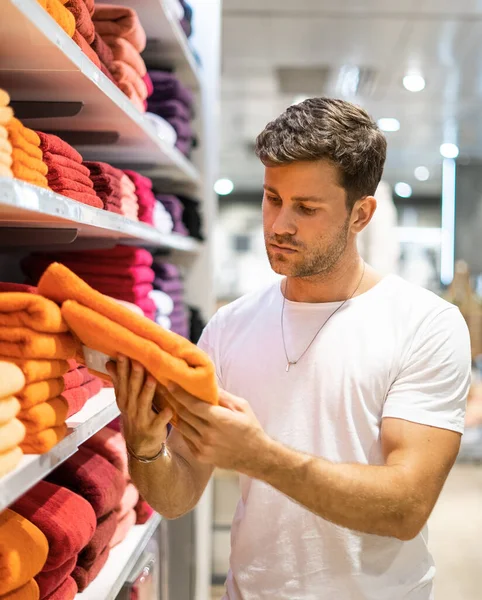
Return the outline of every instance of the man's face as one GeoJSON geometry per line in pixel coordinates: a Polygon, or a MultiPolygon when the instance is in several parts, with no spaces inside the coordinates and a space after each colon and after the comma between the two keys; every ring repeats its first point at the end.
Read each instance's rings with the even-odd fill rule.
{"type": "Polygon", "coordinates": [[[297,162],[282,166],[266,167],[265,174],[263,205],[263,221],[265,242],[269,260],[274,271],[279,274],[294,277],[310,277],[331,272],[345,252],[349,238],[350,216],[346,207],[346,192],[339,182],[339,174],[337,168],[328,161],[321,160],[314,162],[297,162]]]}

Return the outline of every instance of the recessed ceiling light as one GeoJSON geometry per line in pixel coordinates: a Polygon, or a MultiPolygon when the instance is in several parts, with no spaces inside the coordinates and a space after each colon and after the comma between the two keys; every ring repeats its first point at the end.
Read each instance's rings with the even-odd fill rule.
{"type": "Polygon", "coordinates": [[[399,197],[406,198],[410,198],[412,195],[412,190],[411,186],[407,183],[403,182],[398,182],[395,186],[395,192],[399,197]]]}
{"type": "Polygon", "coordinates": [[[423,166],[420,166],[415,169],[414,174],[417,180],[422,181],[426,181],[430,178],[430,173],[427,167],[423,166]]]}
{"type": "Polygon", "coordinates": [[[397,119],[393,118],[380,118],[377,122],[378,125],[381,130],[387,132],[394,132],[399,131],[400,127],[400,123],[397,119]]]}
{"type": "Polygon", "coordinates": [[[414,92],[418,92],[422,91],[425,87],[426,82],[424,78],[419,74],[411,73],[413,74],[407,74],[403,79],[403,84],[405,88],[409,91],[414,92]]]}
{"type": "Polygon", "coordinates": [[[214,185],[214,191],[219,195],[228,195],[234,190],[234,186],[233,182],[229,179],[224,178],[216,181],[214,185]]]}
{"type": "Polygon", "coordinates": [[[452,143],[445,143],[440,146],[440,152],[443,157],[453,159],[458,157],[459,153],[459,149],[457,145],[452,143]]]}

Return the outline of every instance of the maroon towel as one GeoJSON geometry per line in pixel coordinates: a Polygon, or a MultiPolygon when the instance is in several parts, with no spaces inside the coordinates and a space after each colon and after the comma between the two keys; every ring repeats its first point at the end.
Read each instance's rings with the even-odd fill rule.
{"type": "Polygon", "coordinates": [[[50,134],[46,134],[42,132],[36,131],[40,138],[41,142],[40,148],[44,152],[48,152],[66,157],[78,163],[82,163],[82,157],[74,148],[57,136],[50,134]]]}
{"type": "Polygon", "coordinates": [[[71,371],[70,371],[62,376],[64,383],[64,392],[72,389],[77,388],[94,380],[95,376],[90,373],[86,367],[80,367],[71,371]]]}
{"type": "Polygon", "coordinates": [[[70,575],[56,590],[49,595],[44,597],[42,600],[75,600],[76,595],[78,591],[78,587],[76,582],[70,575]]]}
{"type": "Polygon", "coordinates": [[[116,511],[113,511],[98,521],[97,528],[92,539],[86,547],[81,552],[78,556],[77,565],[85,569],[89,569],[108,546],[116,530],[118,522],[118,515],[116,511]]]}
{"type": "Polygon", "coordinates": [[[102,381],[97,377],[93,377],[92,380],[78,387],[66,390],[62,393],[62,397],[67,401],[68,409],[67,418],[79,412],[85,405],[89,399],[97,395],[102,390],[102,381]]]}
{"type": "Polygon", "coordinates": [[[68,0],[66,7],[74,16],[76,24],[76,29],[85,39],[89,45],[94,41],[95,35],[95,28],[90,14],[85,4],[84,0],[68,0]]]}
{"type": "Polygon", "coordinates": [[[76,565],[77,559],[77,555],[74,555],[64,563],[55,569],[48,571],[41,571],[35,578],[39,587],[40,593],[40,600],[46,597],[57,589],[72,573],[76,565]]]}
{"type": "Polygon", "coordinates": [[[84,447],[80,447],[75,454],[59,466],[48,476],[48,480],[67,487],[87,500],[92,506],[98,519],[115,509],[119,504],[125,490],[126,482],[125,477],[112,465],[105,459],[84,447]]]}
{"type": "MultiPolygon", "coordinates": [[[[49,546],[49,555],[42,571],[49,571],[57,568],[79,552],[91,539],[94,533],[96,525],[96,517],[92,508],[87,500],[73,492],[52,482],[41,481],[14,503],[11,508],[37,526],[46,535],[49,546]]],[[[120,502],[121,495],[116,505],[120,502]]]]}
{"type": "Polygon", "coordinates": [[[0,293],[7,292],[16,292],[27,293],[38,294],[38,288],[36,287],[23,284],[12,283],[6,282],[0,282],[0,293]]]}
{"type": "Polygon", "coordinates": [[[76,30],[72,37],[73,40],[79,47],[83,52],[100,70],[101,64],[100,60],[98,56],[92,48],[84,37],[80,34],[78,30],[76,30]]]}
{"type": "Polygon", "coordinates": [[[77,584],[79,592],[82,592],[97,576],[107,561],[109,554],[109,549],[107,546],[94,563],[87,569],[85,569],[78,564],[72,574],[72,576],[75,580],[77,584]]]}
{"type": "Polygon", "coordinates": [[[105,175],[105,174],[120,178],[122,177],[122,170],[118,169],[107,163],[98,161],[84,161],[82,164],[88,168],[92,176],[101,175],[105,175]]]}
{"type": "Polygon", "coordinates": [[[105,43],[98,33],[96,31],[94,40],[91,44],[91,46],[98,56],[102,64],[108,69],[114,60],[114,57],[112,51],[109,46],[105,43]]]}

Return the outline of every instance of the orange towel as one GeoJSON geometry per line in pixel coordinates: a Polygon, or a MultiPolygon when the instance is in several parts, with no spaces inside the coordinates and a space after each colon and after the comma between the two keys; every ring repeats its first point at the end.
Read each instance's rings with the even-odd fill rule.
{"type": "MultiPolygon", "coordinates": [[[[75,358],[78,353],[79,349],[77,344],[69,333],[50,334],[36,332],[28,328],[0,327],[0,354],[17,358],[43,358],[66,359],[75,358]]],[[[10,395],[16,392],[8,392],[5,396],[10,395]]]]}
{"type": "Polygon", "coordinates": [[[15,469],[20,462],[23,456],[23,453],[20,447],[15,447],[3,453],[0,453],[0,478],[7,474],[15,469]]]}
{"type": "Polygon", "coordinates": [[[137,95],[143,100],[147,99],[148,93],[147,87],[146,85],[138,73],[128,64],[122,61],[114,60],[110,68],[111,72],[117,82],[120,84],[126,83],[131,84],[137,95]]]}
{"type": "Polygon", "coordinates": [[[10,421],[15,418],[20,410],[20,404],[17,398],[11,396],[11,397],[0,400],[0,426],[10,421]]]}
{"type": "Polygon", "coordinates": [[[23,150],[19,148],[14,147],[12,151],[12,157],[15,164],[17,162],[45,176],[46,176],[48,172],[48,168],[46,164],[40,159],[32,157],[28,153],[23,150]]]}
{"type": "Polygon", "coordinates": [[[9,106],[4,106],[0,107],[0,124],[2,125],[6,125],[10,122],[13,117],[14,113],[12,108],[9,106]]]}
{"type": "Polygon", "coordinates": [[[67,332],[68,328],[65,322],[62,318],[59,307],[53,302],[38,295],[27,293],[15,292],[0,293],[0,326],[9,327],[28,327],[38,332],[51,333],[60,333],[67,332]]]}
{"type": "Polygon", "coordinates": [[[8,362],[0,361],[0,398],[8,398],[22,390],[25,384],[25,379],[23,374],[19,367],[8,362]]]}
{"type": "Polygon", "coordinates": [[[14,162],[12,166],[12,172],[15,178],[19,179],[28,183],[41,187],[49,189],[48,182],[45,176],[35,170],[31,169],[23,164],[18,162],[14,162]]]}
{"type": "Polygon", "coordinates": [[[42,569],[46,561],[48,553],[48,543],[44,534],[33,524],[10,509],[7,509],[0,514],[0,594],[6,594],[26,584],[42,569]]]}
{"type": "Polygon", "coordinates": [[[142,77],[146,74],[147,70],[146,65],[140,54],[129,41],[121,37],[111,36],[103,36],[103,39],[111,49],[115,60],[122,61],[128,64],[142,77]]]}
{"type": "Polygon", "coordinates": [[[0,361],[5,361],[14,363],[22,370],[27,384],[36,382],[40,382],[49,379],[55,379],[60,377],[69,371],[70,367],[66,360],[36,360],[12,358],[8,358],[0,356],[0,361]]]}
{"type": "Polygon", "coordinates": [[[98,34],[102,37],[106,35],[121,37],[129,41],[138,52],[142,52],[146,46],[146,35],[135,10],[131,8],[122,6],[103,4],[100,5],[96,4],[93,17],[95,28],[98,34]]]}
{"type": "Polygon", "coordinates": [[[30,580],[30,581],[23,586],[5,595],[1,596],[1,600],[39,600],[40,596],[39,587],[34,578],[30,580]]]}
{"type": "Polygon", "coordinates": [[[65,437],[68,431],[67,426],[64,424],[60,426],[51,428],[35,433],[27,433],[25,440],[20,446],[24,453],[25,454],[43,454],[49,451],[65,437]]]}
{"type": "Polygon", "coordinates": [[[40,160],[44,157],[40,148],[40,138],[34,131],[24,126],[22,122],[16,118],[12,118],[6,127],[10,141],[13,146],[21,149],[31,156],[40,160]]]}
{"type": "Polygon", "coordinates": [[[61,394],[64,390],[64,382],[63,378],[58,378],[33,383],[26,386],[21,393],[17,396],[21,406],[21,410],[26,410],[38,404],[55,398],[61,394]]]}
{"type": "Polygon", "coordinates": [[[25,427],[18,419],[14,418],[10,422],[0,425],[0,453],[2,453],[17,447],[23,440],[25,436],[25,427]]]}
{"type": "Polygon", "coordinates": [[[36,405],[26,410],[22,410],[18,415],[18,419],[24,424],[27,432],[27,438],[29,433],[36,433],[48,429],[61,426],[67,418],[68,406],[67,402],[62,398],[57,398],[36,405]]]}
{"type": "Polygon", "coordinates": [[[63,29],[71,38],[73,36],[75,29],[75,19],[71,12],[63,6],[63,3],[59,0],[37,0],[38,2],[63,29]]]}
{"type": "Polygon", "coordinates": [[[39,283],[39,293],[57,302],[62,304],[62,315],[71,329],[85,345],[104,353],[115,359],[121,353],[138,361],[161,383],[171,380],[201,399],[217,405],[218,393],[214,366],[207,354],[183,337],[164,329],[148,319],[138,315],[111,299],[94,290],[62,264],[53,263],[44,273],[39,283]]]}

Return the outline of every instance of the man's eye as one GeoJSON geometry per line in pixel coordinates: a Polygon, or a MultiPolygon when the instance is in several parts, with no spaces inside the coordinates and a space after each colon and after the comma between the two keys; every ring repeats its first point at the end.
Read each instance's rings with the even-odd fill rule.
{"type": "Polygon", "coordinates": [[[300,206],[300,210],[305,214],[308,215],[313,215],[316,213],[316,209],[300,206]]]}
{"type": "Polygon", "coordinates": [[[268,201],[275,204],[280,203],[281,200],[279,198],[272,196],[267,196],[268,201]]]}

